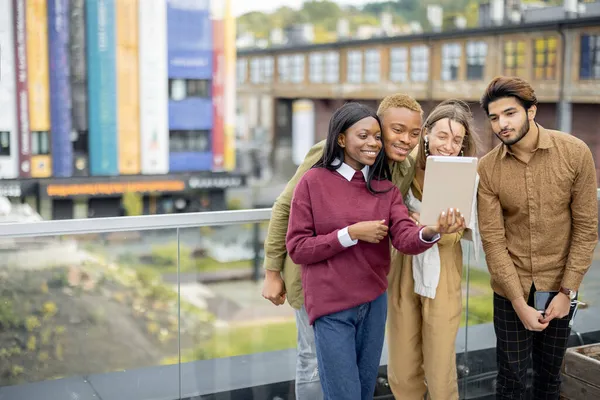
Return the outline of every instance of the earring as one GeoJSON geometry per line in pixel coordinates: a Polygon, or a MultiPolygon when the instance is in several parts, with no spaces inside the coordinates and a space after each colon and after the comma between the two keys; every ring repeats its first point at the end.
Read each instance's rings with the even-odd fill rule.
{"type": "Polygon", "coordinates": [[[462,156],[460,157],[464,156],[464,148],[461,148],[461,150],[459,154],[459,156],[462,156]]]}
{"type": "Polygon", "coordinates": [[[426,157],[428,157],[430,156],[429,145],[428,137],[427,134],[424,138],[424,152],[426,157]]]}

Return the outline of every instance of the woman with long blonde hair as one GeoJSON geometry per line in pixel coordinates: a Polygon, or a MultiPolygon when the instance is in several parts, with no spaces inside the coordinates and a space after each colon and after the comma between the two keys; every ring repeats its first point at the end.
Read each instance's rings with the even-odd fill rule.
{"type": "MultiPolygon", "coordinates": [[[[463,259],[461,243],[465,230],[450,234],[444,234],[436,245],[416,257],[397,253],[393,254],[391,271],[389,275],[387,337],[389,355],[388,366],[388,379],[395,399],[422,400],[428,391],[430,400],[453,400],[459,398],[457,380],[455,342],[461,319],[462,305],[462,291],[461,287],[463,259]]],[[[415,177],[405,202],[413,217],[418,223],[425,174],[426,160],[428,156],[472,157],[476,155],[476,139],[473,127],[473,117],[467,104],[459,100],[448,100],[439,104],[430,114],[424,123],[417,153],[415,177]]],[[[476,224],[474,209],[461,211],[472,213],[471,224],[476,224]]],[[[476,226],[471,226],[471,233],[476,232],[476,226]]]]}

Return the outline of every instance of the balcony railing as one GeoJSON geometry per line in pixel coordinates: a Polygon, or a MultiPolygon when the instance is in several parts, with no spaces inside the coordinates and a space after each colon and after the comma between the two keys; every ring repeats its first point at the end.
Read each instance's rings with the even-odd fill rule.
{"type": "MultiPolygon", "coordinates": [[[[247,399],[293,399],[296,333],[292,309],[287,305],[277,308],[260,297],[260,268],[263,242],[271,209],[5,224],[0,230],[0,400],[39,400],[87,399],[102,400],[247,399]]],[[[465,303],[462,326],[455,342],[462,399],[486,398],[492,394],[495,365],[491,291],[485,261],[473,262],[471,244],[465,244],[463,288],[465,303]]],[[[577,314],[571,346],[600,341],[600,269],[594,264],[584,282],[580,297],[588,306],[577,314]]],[[[387,352],[384,348],[380,379],[374,399],[392,398],[385,384],[387,352]]]]}

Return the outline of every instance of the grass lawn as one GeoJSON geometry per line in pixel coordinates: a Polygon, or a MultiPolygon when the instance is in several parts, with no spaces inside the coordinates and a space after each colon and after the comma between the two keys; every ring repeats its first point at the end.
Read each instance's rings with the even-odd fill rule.
{"type": "MultiPolygon", "coordinates": [[[[491,322],[493,321],[493,292],[490,285],[490,274],[486,271],[471,268],[469,272],[469,287],[470,291],[468,309],[466,309],[467,298],[463,295],[463,312],[461,316],[461,326],[470,325],[474,325],[491,322]],[[468,325],[467,322],[467,310],[468,312],[468,325]]],[[[466,287],[466,270],[463,274],[463,287],[466,287]]]]}
{"type": "Polygon", "coordinates": [[[210,340],[206,341],[196,348],[182,354],[182,362],[188,362],[198,360],[229,357],[243,355],[289,349],[296,347],[297,334],[295,320],[266,323],[260,321],[255,324],[249,325],[235,326],[216,328],[210,340]]]}

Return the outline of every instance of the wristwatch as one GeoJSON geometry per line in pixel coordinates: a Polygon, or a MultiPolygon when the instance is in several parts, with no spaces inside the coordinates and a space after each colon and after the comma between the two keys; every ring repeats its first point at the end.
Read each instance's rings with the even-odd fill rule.
{"type": "Polygon", "coordinates": [[[561,286],[560,288],[560,292],[568,296],[571,301],[574,300],[577,294],[577,292],[563,287],[561,286]]]}

